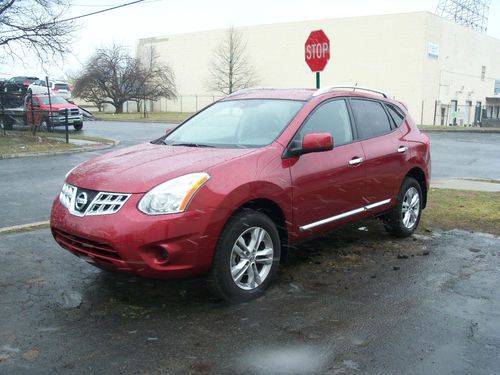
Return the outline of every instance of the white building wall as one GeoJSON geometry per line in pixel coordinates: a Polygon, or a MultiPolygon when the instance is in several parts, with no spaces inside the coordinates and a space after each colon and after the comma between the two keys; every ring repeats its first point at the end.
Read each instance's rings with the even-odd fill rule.
{"type": "MultiPolygon", "coordinates": [[[[434,102],[438,100],[437,123],[440,119],[439,110],[442,105],[446,107],[452,100],[456,100],[460,111],[467,112],[466,104],[468,101],[472,102],[472,113],[477,102],[484,106],[487,98],[493,96],[495,79],[500,79],[500,40],[479,33],[436,16],[430,15],[427,19],[427,25],[426,44],[433,43],[439,45],[439,57],[435,59],[424,57],[423,98],[426,108],[434,108],[434,102]],[[483,80],[482,76],[482,66],[486,67],[483,80]]],[[[424,121],[428,124],[433,122],[433,111],[426,111],[424,121]]],[[[468,115],[459,116],[466,123],[469,119],[468,115]]],[[[448,113],[448,123],[452,122],[451,117],[448,113]]]]}
{"type": "MultiPolygon", "coordinates": [[[[485,97],[494,91],[492,80],[500,78],[500,41],[457,25],[428,12],[334,19],[243,27],[239,29],[247,43],[247,52],[259,78],[258,86],[273,87],[315,87],[315,77],[304,61],[304,43],[311,30],[323,29],[330,39],[331,47],[331,59],[321,76],[321,85],[355,84],[380,89],[408,104],[410,111],[417,122],[432,123],[434,118],[434,104],[437,99],[446,104],[456,95],[463,105],[469,91],[475,91],[471,96],[472,100],[485,102],[485,97]],[[433,60],[427,55],[429,42],[439,44],[439,57],[433,60]],[[482,64],[486,66],[487,81],[479,83],[482,64]]],[[[213,52],[225,38],[227,30],[207,31],[138,40],[138,55],[144,54],[144,49],[153,46],[161,59],[173,68],[180,97],[176,102],[163,100],[156,103],[155,110],[167,111],[194,111],[221,97],[208,89],[209,71],[213,52]]]]}

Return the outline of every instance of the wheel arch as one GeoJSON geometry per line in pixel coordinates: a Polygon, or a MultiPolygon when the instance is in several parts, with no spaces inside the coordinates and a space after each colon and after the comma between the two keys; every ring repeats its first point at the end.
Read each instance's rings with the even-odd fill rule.
{"type": "Polygon", "coordinates": [[[245,202],[232,212],[231,217],[240,212],[246,210],[252,210],[260,212],[266,215],[272,220],[276,227],[280,236],[281,248],[281,259],[282,261],[286,259],[287,255],[289,240],[288,233],[289,235],[285,213],[284,212],[278,203],[268,198],[255,198],[245,202]]]}

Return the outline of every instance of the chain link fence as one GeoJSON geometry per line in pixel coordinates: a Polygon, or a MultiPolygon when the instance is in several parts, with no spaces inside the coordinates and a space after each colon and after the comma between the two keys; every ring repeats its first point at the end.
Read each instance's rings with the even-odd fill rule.
{"type": "Polygon", "coordinates": [[[452,101],[449,103],[442,103],[435,100],[434,117],[433,125],[452,126],[481,126],[482,114],[483,108],[481,102],[472,103],[472,101],[466,102],[466,104],[458,104],[458,101],[452,101]]]}

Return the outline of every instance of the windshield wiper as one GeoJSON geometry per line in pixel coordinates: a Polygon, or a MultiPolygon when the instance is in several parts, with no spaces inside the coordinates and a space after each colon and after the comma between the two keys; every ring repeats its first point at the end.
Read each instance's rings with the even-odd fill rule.
{"type": "Polygon", "coordinates": [[[171,143],[170,145],[174,146],[178,146],[195,147],[207,147],[214,148],[215,146],[205,144],[197,143],[171,143]]]}

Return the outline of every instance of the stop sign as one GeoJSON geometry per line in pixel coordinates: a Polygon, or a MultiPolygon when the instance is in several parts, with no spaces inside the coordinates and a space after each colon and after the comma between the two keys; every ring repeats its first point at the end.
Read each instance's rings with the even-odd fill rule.
{"type": "Polygon", "coordinates": [[[323,71],[326,65],[330,58],[330,42],[323,30],[317,30],[311,32],[305,44],[305,60],[308,65],[313,72],[318,72],[323,71]]]}

